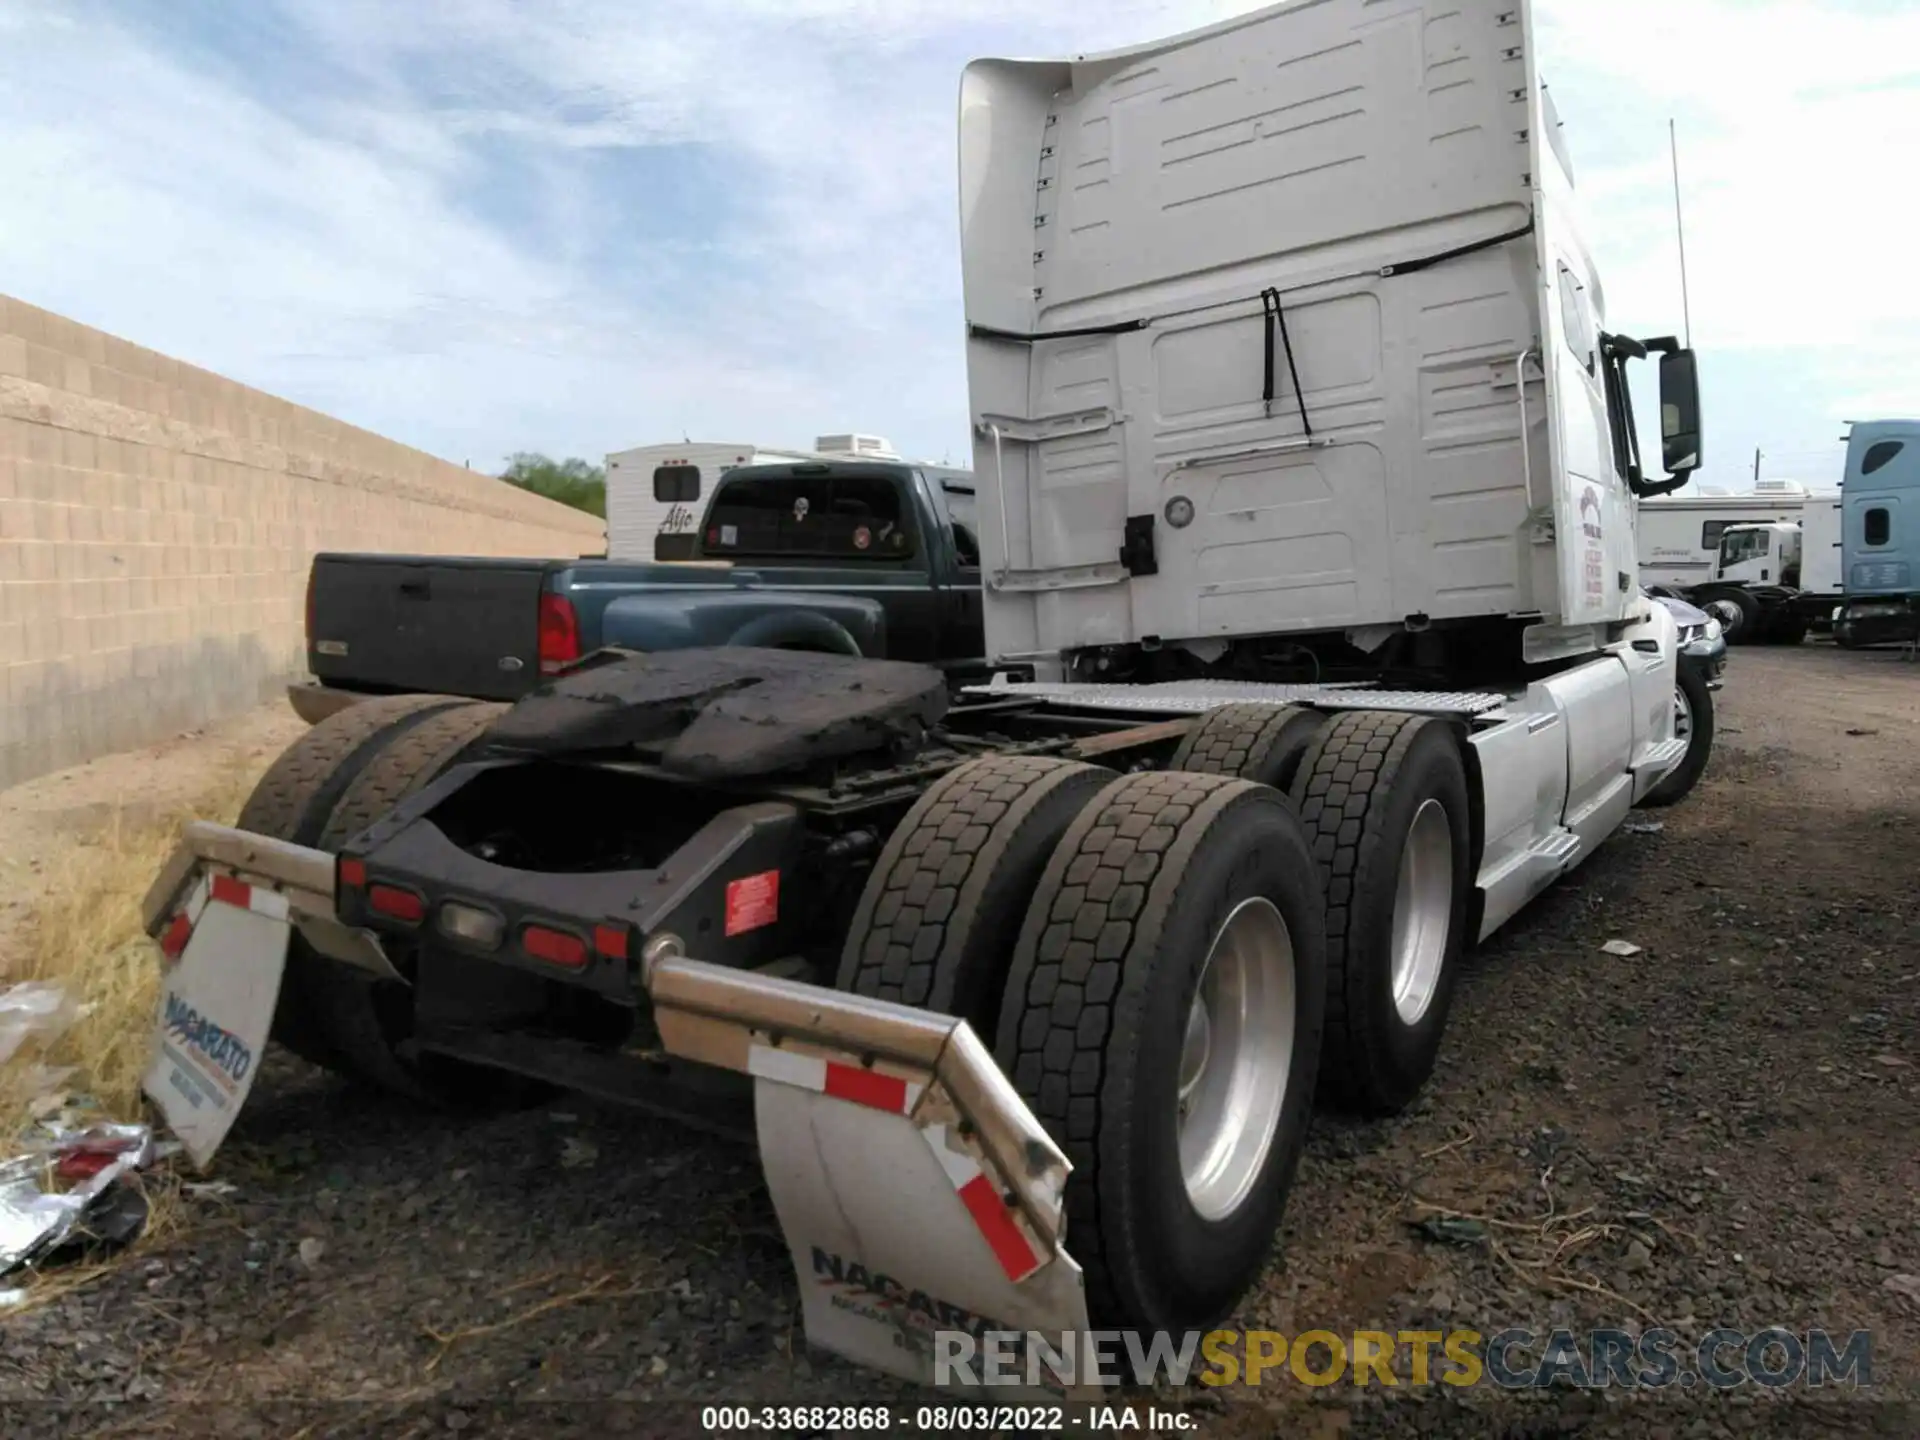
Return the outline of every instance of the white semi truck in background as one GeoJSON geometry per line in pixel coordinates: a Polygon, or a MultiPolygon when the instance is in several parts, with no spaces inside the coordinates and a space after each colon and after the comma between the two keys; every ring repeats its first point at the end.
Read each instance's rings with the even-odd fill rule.
{"type": "Polygon", "coordinates": [[[1721,536],[1731,524],[1798,522],[1809,497],[1834,498],[1838,491],[1821,494],[1795,481],[1762,479],[1752,491],[1741,493],[1695,493],[1690,489],[1641,500],[1637,506],[1636,531],[1641,583],[1649,588],[1666,587],[1681,590],[1710,581],[1719,553],[1721,536]]]}
{"type": "Polygon", "coordinates": [[[1812,629],[1831,630],[1834,614],[1844,600],[1842,554],[1843,501],[1837,494],[1807,496],[1798,520],[1743,521],[1730,524],[1721,531],[1715,562],[1706,578],[1675,593],[1720,621],[1728,643],[1799,644],[1812,629]]]}
{"type": "MultiPolygon", "coordinates": [[[[1462,955],[1597,849],[1637,805],[1677,800],[1699,775],[1687,752],[1711,698],[1676,666],[1676,622],[1635,583],[1634,499],[1682,482],[1702,454],[1692,353],[1608,331],[1526,0],[1465,0],[1441,12],[1322,0],[1276,7],[1149,46],[1061,61],[979,60],[963,75],[959,127],[962,253],[987,643],[1000,675],[950,692],[939,671],[848,656],[723,649],[592,656],[508,709],[438,696],[372,700],[316,725],[267,775],[235,828],[195,823],[149,895],[147,923],[168,954],[166,1014],[199,1016],[256,1051],[271,1033],[340,1070],[419,1096],[475,1101],[568,1084],[714,1122],[734,1083],[793,1259],[809,1339],[863,1364],[931,1383],[937,1332],[1194,1331],[1229,1315],[1266,1266],[1315,1099],[1377,1116],[1409,1105],[1436,1065],[1462,955]],[[1659,354],[1664,480],[1643,470],[1624,371],[1659,354]]],[[[251,1077],[199,1083],[170,1042],[148,1086],[198,1160],[220,1143],[251,1077]]],[[[1042,1394],[1096,1391],[1069,1344],[1037,1374],[1042,1394]]]]}

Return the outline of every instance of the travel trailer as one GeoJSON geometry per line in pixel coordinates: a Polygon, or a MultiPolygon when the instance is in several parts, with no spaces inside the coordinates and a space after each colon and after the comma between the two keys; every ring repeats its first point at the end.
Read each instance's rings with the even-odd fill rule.
{"type": "Polygon", "coordinates": [[[1679,493],[1640,500],[1637,509],[1636,549],[1641,583],[1649,588],[1661,586],[1682,590],[1709,581],[1717,561],[1722,533],[1732,524],[1798,521],[1811,490],[1795,481],[1762,481],[1753,492],[1730,494],[1679,493]]]}

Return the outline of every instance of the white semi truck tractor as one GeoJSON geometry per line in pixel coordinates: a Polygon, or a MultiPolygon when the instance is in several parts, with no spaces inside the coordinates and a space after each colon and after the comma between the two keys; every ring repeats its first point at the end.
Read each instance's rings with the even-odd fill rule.
{"type": "Polygon", "coordinates": [[[336,1070],[428,1100],[473,1105],[566,1085],[738,1129],[758,1145],[813,1342],[880,1370],[933,1384],[944,1339],[996,1329],[1046,1337],[1038,1393],[1091,1394],[1071,1333],[1193,1331],[1229,1316],[1266,1266],[1315,1101],[1378,1116],[1409,1105],[1436,1066],[1462,956],[1585,858],[1681,770],[1675,621],[1636,584],[1633,503],[1699,465],[1699,406],[1690,352],[1610,333],[1525,0],[1460,0],[1446,8],[1311,0],[1115,54],[969,65],[959,94],[960,221],[990,683],[952,688],[938,670],[859,657],[740,649],[594,654],[509,708],[428,695],[368,701],[317,724],[269,772],[235,826],[195,823],[151,891],[146,918],[168,960],[149,1092],[202,1163],[226,1135],[270,1037],[336,1070]],[[1659,353],[1664,481],[1643,476],[1624,372],[1659,353]]]}

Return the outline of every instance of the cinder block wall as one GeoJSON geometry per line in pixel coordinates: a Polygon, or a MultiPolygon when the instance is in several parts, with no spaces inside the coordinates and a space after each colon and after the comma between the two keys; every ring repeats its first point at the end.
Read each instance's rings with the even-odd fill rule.
{"type": "Polygon", "coordinates": [[[0,295],[0,788],[94,757],[151,742],[257,705],[303,671],[304,592],[310,558],[320,550],[573,557],[603,549],[604,525],[590,516],[34,307],[0,295]]]}

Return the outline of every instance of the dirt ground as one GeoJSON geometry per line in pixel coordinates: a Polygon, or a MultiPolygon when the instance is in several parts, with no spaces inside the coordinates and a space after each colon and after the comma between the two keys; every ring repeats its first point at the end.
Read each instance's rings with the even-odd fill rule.
{"type": "Polygon", "coordinates": [[[259,773],[306,728],[285,703],[269,705],[212,729],[185,733],[147,749],[114,755],[0,791],[0,976],[8,975],[24,941],[23,926],[63,871],[63,860],[117,820],[136,825],[150,819],[162,819],[228,787],[226,778],[237,769],[259,773]]]}
{"type": "MultiPolygon", "coordinates": [[[[1626,833],[1497,936],[1471,961],[1436,1080],[1413,1114],[1383,1124],[1317,1121],[1271,1270],[1237,1323],[1285,1332],[1670,1327],[1688,1343],[1714,1328],[1871,1333],[1870,1388],[1491,1393],[1303,1387],[1289,1377],[1253,1391],[1160,1393],[1157,1404],[1190,1412],[1199,1436],[1269,1434],[1317,1417],[1357,1435],[1920,1435],[1920,1304],[1895,1279],[1920,1273],[1920,665],[1812,645],[1736,651],[1719,705],[1720,746],[1702,788],[1651,832],[1626,833]],[[1615,938],[1642,947],[1624,958],[1601,948],[1615,938]]],[[[12,1433],[77,1425],[94,1433],[425,1434],[700,1433],[699,1401],[835,1404],[926,1399],[804,1349],[794,1278],[750,1151],[581,1100],[487,1121],[448,1120],[365,1095],[279,1056],[217,1167],[234,1194],[190,1200],[183,1228],[82,1293],[0,1322],[0,1395],[12,1433]],[[105,1412],[48,1406],[129,1400],[172,1402],[105,1412]]],[[[273,710],[219,733],[0,794],[0,878],[17,905],[30,897],[60,845],[114,802],[192,792],[191,766],[267,760],[298,723],[273,710]]]]}

